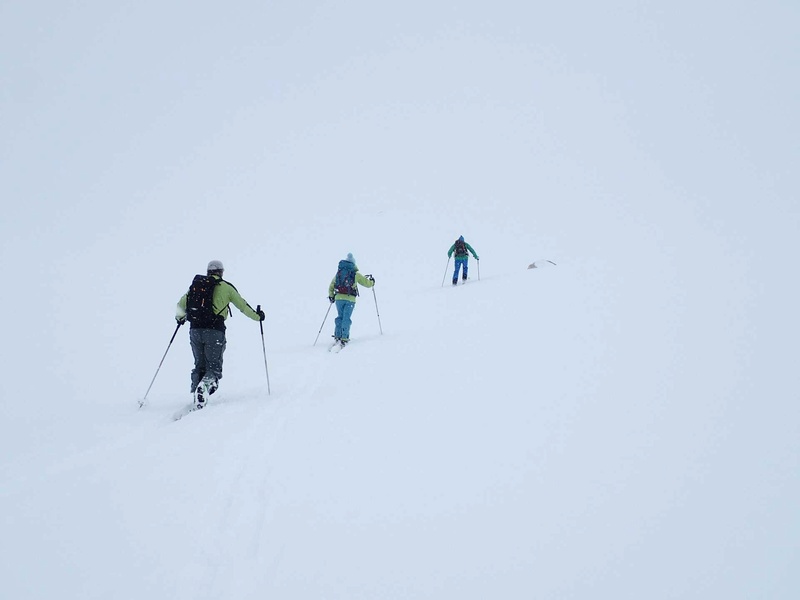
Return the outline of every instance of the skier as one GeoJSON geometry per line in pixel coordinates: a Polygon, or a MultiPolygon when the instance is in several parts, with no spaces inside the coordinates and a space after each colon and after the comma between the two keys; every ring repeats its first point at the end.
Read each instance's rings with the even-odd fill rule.
{"type": "Polygon", "coordinates": [[[190,340],[194,361],[194,368],[191,373],[191,389],[195,409],[200,409],[204,407],[209,396],[217,390],[222,375],[223,355],[226,347],[225,320],[231,312],[229,302],[237,307],[243,314],[256,321],[262,321],[266,318],[263,310],[254,310],[241,296],[233,285],[222,279],[224,268],[220,260],[212,260],[207,264],[207,276],[197,275],[188,292],[181,297],[177,305],[176,320],[180,325],[189,320],[190,324],[190,340]]]}
{"type": "Polygon", "coordinates": [[[375,280],[372,275],[362,275],[359,271],[352,253],[348,253],[345,259],[339,262],[338,269],[328,288],[328,298],[331,303],[335,302],[338,315],[335,321],[334,346],[344,347],[348,343],[350,335],[351,319],[358,293],[357,284],[369,288],[374,286],[375,280]]]}
{"type": "Polygon", "coordinates": [[[476,261],[480,259],[474,250],[465,240],[462,234],[448,250],[448,258],[452,257],[455,251],[455,269],[452,281],[452,285],[457,285],[459,270],[463,267],[462,280],[466,281],[468,276],[468,252],[471,252],[476,261]]]}

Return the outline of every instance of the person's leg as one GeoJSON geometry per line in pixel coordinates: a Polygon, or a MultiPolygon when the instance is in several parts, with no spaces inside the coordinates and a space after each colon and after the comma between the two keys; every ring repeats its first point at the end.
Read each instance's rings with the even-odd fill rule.
{"type": "Polygon", "coordinates": [[[468,259],[463,260],[463,267],[462,278],[465,282],[466,281],[468,276],[468,259]]]}
{"type": "Polygon", "coordinates": [[[197,334],[202,342],[203,360],[205,364],[205,372],[198,382],[194,391],[195,399],[195,407],[199,409],[204,407],[210,395],[217,390],[222,373],[223,356],[226,344],[224,331],[220,331],[209,329],[200,329],[197,334]]]}
{"type": "Polygon", "coordinates": [[[458,276],[460,267],[461,267],[461,263],[457,257],[454,262],[454,267],[455,269],[453,275],[452,281],[453,285],[456,285],[458,280],[458,276]]]}
{"type": "Polygon", "coordinates": [[[203,339],[201,333],[202,329],[190,329],[190,343],[194,360],[194,368],[191,373],[191,393],[194,394],[198,384],[206,373],[206,365],[204,345],[203,339]]]}
{"type": "Polygon", "coordinates": [[[337,310],[337,316],[335,320],[335,327],[334,338],[338,340],[342,338],[342,306],[345,301],[339,300],[335,302],[337,310]]]}
{"type": "Polygon", "coordinates": [[[207,367],[203,380],[207,383],[210,395],[215,392],[219,384],[219,380],[222,378],[223,362],[223,357],[226,346],[226,337],[224,331],[212,330],[205,330],[205,342],[206,363],[207,367]]]}
{"type": "Polygon", "coordinates": [[[336,303],[342,302],[343,305],[341,309],[342,320],[341,331],[341,341],[349,341],[352,321],[351,317],[355,306],[355,302],[345,301],[344,300],[336,303]]]}

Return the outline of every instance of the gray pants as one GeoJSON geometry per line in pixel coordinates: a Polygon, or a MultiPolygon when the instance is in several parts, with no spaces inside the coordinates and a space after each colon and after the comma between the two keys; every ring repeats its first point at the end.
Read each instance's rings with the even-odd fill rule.
{"type": "Polygon", "coordinates": [[[219,381],[222,377],[223,356],[226,346],[225,332],[212,329],[205,329],[191,328],[190,333],[190,342],[194,360],[194,368],[191,374],[191,392],[194,393],[200,381],[205,379],[215,391],[219,381]]]}

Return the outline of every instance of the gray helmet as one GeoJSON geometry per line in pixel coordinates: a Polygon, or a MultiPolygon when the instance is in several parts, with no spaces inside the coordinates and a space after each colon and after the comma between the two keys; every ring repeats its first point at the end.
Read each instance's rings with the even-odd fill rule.
{"type": "Polygon", "coordinates": [[[208,273],[215,272],[220,272],[220,273],[224,271],[223,263],[218,260],[212,260],[208,263],[207,270],[208,273]]]}

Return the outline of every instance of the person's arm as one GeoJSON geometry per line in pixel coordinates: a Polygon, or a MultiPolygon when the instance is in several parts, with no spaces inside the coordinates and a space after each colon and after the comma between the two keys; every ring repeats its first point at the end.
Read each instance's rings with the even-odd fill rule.
{"type": "Polygon", "coordinates": [[[180,322],[186,319],[186,314],[187,294],[184,294],[177,303],[176,307],[176,311],[175,318],[180,322]]]}
{"type": "Polygon", "coordinates": [[[261,320],[259,315],[242,297],[233,285],[225,281],[224,281],[219,285],[225,286],[223,291],[227,293],[227,302],[224,304],[231,303],[244,314],[255,321],[259,321],[261,320]]]}
{"type": "Polygon", "coordinates": [[[356,282],[361,285],[365,287],[369,288],[373,287],[375,283],[374,278],[369,278],[363,275],[359,271],[356,274],[356,282]]]}
{"type": "Polygon", "coordinates": [[[455,249],[455,244],[453,244],[450,248],[447,253],[448,254],[448,258],[451,258],[453,253],[455,249]]]}

